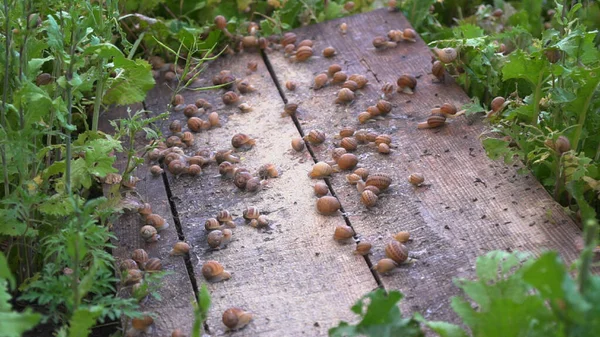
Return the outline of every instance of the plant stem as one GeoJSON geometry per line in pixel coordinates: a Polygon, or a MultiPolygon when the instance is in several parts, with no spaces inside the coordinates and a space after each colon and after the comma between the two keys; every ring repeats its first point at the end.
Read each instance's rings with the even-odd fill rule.
{"type": "MultiPolygon", "coordinates": [[[[70,56],[68,69],[66,75],[67,84],[66,85],[67,120],[69,126],[72,122],[72,106],[73,102],[72,91],[72,86],[70,82],[72,80],[75,54],[76,22],[76,17],[72,16],[70,50],[69,54],[70,56]]],[[[67,127],[66,134],[66,155],[65,159],[66,167],[65,173],[67,194],[71,197],[72,195],[72,188],[70,179],[71,177],[71,160],[72,156],[71,151],[72,151],[71,144],[71,131],[67,127]]]]}
{"type": "MultiPolygon", "coordinates": [[[[7,133],[6,113],[8,94],[8,84],[10,65],[10,53],[11,35],[8,5],[8,0],[4,0],[5,26],[6,41],[5,42],[5,62],[2,106],[0,110],[0,124],[5,133],[7,133]]],[[[4,186],[4,196],[6,197],[10,194],[10,190],[8,172],[8,168],[4,144],[0,149],[3,170],[4,186]]]]}
{"type": "Polygon", "coordinates": [[[579,149],[579,142],[584,124],[586,120],[587,112],[588,112],[592,97],[593,97],[595,92],[600,85],[600,81],[589,95],[586,100],[583,108],[579,116],[578,125],[576,126],[575,133],[573,137],[572,143],[575,147],[578,152],[579,149]]]}
{"type": "Polygon", "coordinates": [[[580,291],[585,297],[586,292],[589,288],[588,284],[590,279],[590,270],[592,263],[593,255],[593,251],[596,245],[596,241],[598,234],[598,229],[599,225],[596,219],[588,219],[584,225],[584,230],[583,237],[584,235],[585,246],[580,256],[581,262],[579,273],[579,283],[580,291]]]}
{"type": "Polygon", "coordinates": [[[92,125],[92,131],[97,133],[98,128],[100,108],[103,95],[105,81],[103,71],[105,65],[105,61],[103,58],[100,62],[98,72],[98,79],[97,77],[98,82],[96,88],[96,94],[94,102],[93,116],[92,125]]]}
{"type": "Polygon", "coordinates": [[[533,125],[535,126],[539,125],[538,124],[540,109],[539,104],[541,99],[543,82],[543,72],[540,72],[538,83],[535,90],[533,104],[533,118],[534,116],[533,125]]]}

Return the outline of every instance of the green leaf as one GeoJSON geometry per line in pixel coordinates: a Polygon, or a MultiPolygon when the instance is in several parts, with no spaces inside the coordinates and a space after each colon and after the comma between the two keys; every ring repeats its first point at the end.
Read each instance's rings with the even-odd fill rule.
{"type": "Polygon", "coordinates": [[[470,24],[462,24],[458,26],[456,26],[453,30],[453,32],[456,37],[460,39],[469,39],[478,38],[484,36],[484,30],[477,26],[470,24]]]}
{"type": "Polygon", "coordinates": [[[114,58],[114,63],[117,70],[117,77],[109,79],[107,86],[108,88],[103,99],[103,104],[108,104],[127,105],[140,102],[144,100],[148,91],[154,86],[155,82],[151,70],[150,64],[144,60],[139,59],[134,61],[121,56],[114,58]]]}
{"type": "Polygon", "coordinates": [[[84,49],[83,55],[88,55],[95,54],[101,58],[107,59],[111,57],[119,57],[119,56],[123,57],[123,54],[119,48],[114,45],[110,43],[101,43],[96,45],[92,45],[84,49]]]}
{"type": "Polygon", "coordinates": [[[60,28],[58,24],[52,15],[48,15],[47,19],[45,23],[47,35],[48,44],[50,48],[51,48],[56,52],[61,54],[64,53],[63,36],[60,28]]]}
{"type": "Polygon", "coordinates": [[[487,138],[482,141],[482,143],[487,154],[492,160],[496,160],[500,158],[504,158],[504,163],[512,163],[514,154],[512,150],[509,146],[511,142],[500,139],[494,138],[487,138]]]}
{"type": "Polygon", "coordinates": [[[0,209],[0,219],[3,219],[0,223],[0,235],[16,236],[20,236],[24,234],[27,230],[27,224],[21,221],[17,217],[18,215],[14,209],[0,209]]]}
{"type": "Polygon", "coordinates": [[[571,57],[580,61],[584,64],[591,64],[595,62],[600,58],[600,54],[594,42],[597,34],[597,31],[589,32],[584,32],[578,29],[572,31],[566,36],[555,44],[555,46],[566,53],[571,57]]]}
{"type": "Polygon", "coordinates": [[[28,63],[27,69],[28,75],[28,77],[32,78],[36,76],[39,72],[41,68],[44,64],[45,63],[54,59],[54,57],[53,56],[49,56],[45,58],[34,58],[29,60],[28,63]]]}
{"type": "Polygon", "coordinates": [[[102,307],[98,306],[94,306],[87,308],[79,308],[74,312],[73,316],[69,322],[69,326],[68,337],[76,337],[87,336],[91,333],[91,329],[96,323],[96,321],[102,312],[102,307]]]}
{"type": "Polygon", "coordinates": [[[526,54],[522,50],[518,50],[510,54],[507,61],[502,69],[503,79],[505,81],[509,79],[518,78],[525,79],[530,82],[533,86],[537,86],[538,83],[543,80],[543,75],[547,67],[548,63],[547,61],[539,56],[534,57],[526,54]]]}
{"type": "Polygon", "coordinates": [[[16,285],[16,281],[10,270],[9,265],[8,267],[8,262],[3,252],[0,252],[0,279],[4,279],[7,280],[10,287],[10,289],[14,289],[16,285]]]}
{"type": "MultiPolygon", "coordinates": [[[[23,312],[0,312],[0,322],[2,322],[2,327],[0,330],[0,337],[21,337],[23,333],[33,328],[41,321],[42,315],[38,313],[34,313],[31,309],[28,309],[23,312]]],[[[0,284],[0,294],[3,290],[1,289],[3,288],[0,284]]],[[[0,296],[1,299],[1,293],[0,296]]]]}
{"type": "Polygon", "coordinates": [[[459,326],[450,323],[439,321],[428,321],[424,324],[442,337],[468,337],[467,333],[459,326]]]}

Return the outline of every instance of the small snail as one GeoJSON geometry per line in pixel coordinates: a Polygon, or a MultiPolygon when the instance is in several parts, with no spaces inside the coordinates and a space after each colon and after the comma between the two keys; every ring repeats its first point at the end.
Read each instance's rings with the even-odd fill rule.
{"type": "Polygon", "coordinates": [[[337,198],[336,198],[332,196],[323,196],[318,199],[316,204],[317,210],[320,214],[327,215],[331,215],[336,213],[341,207],[341,205],[337,198]]]}
{"type": "Polygon", "coordinates": [[[205,279],[211,282],[217,282],[229,279],[231,275],[228,271],[224,270],[223,266],[217,261],[210,260],[204,263],[202,267],[202,274],[205,279]]]}
{"type": "Polygon", "coordinates": [[[371,115],[370,113],[365,111],[366,112],[361,112],[358,116],[358,120],[360,124],[364,124],[370,120],[372,116],[371,115]]]}
{"type": "Polygon", "coordinates": [[[200,166],[196,164],[191,164],[187,169],[187,173],[192,176],[197,176],[201,174],[202,172],[202,170],[200,166]]]}
{"type": "Polygon", "coordinates": [[[410,238],[410,233],[406,231],[400,231],[393,236],[394,239],[399,242],[402,243],[408,242],[410,238]]]}
{"type": "Polygon", "coordinates": [[[336,50],[332,47],[327,47],[323,50],[322,55],[327,58],[333,57],[336,53],[336,50]]]}
{"type": "Polygon", "coordinates": [[[247,180],[245,188],[246,191],[252,193],[256,192],[262,189],[263,185],[263,181],[258,177],[254,177],[247,180]]]}
{"type": "Polygon", "coordinates": [[[289,44],[284,47],[284,52],[285,56],[289,56],[293,54],[295,49],[295,46],[293,44],[289,44]]]}
{"type": "Polygon", "coordinates": [[[571,150],[571,146],[570,142],[568,138],[562,135],[557,138],[557,139],[554,143],[554,149],[557,153],[562,155],[562,154],[571,150]]]}
{"type": "MultiPolygon", "coordinates": [[[[338,104],[346,104],[353,101],[355,98],[354,92],[351,90],[347,88],[342,88],[338,93],[337,99],[336,99],[335,103],[338,104]]],[[[348,82],[347,80],[345,83],[348,82]]]]}
{"type": "Polygon", "coordinates": [[[452,48],[445,48],[441,49],[435,48],[433,50],[434,52],[438,57],[440,61],[446,64],[451,63],[455,60],[456,60],[458,54],[456,49],[452,48]]]}
{"type": "Polygon", "coordinates": [[[403,75],[397,80],[398,90],[396,91],[400,93],[413,94],[417,84],[417,81],[415,77],[411,75],[403,75]]]}
{"type": "Polygon", "coordinates": [[[303,46],[313,47],[314,43],[313,41],[309,39],[304,39],[306,40],[302,40],[298,45],[298,49],[299,48],[303,46]]]}
{"type": "Polygon", "coordinates": [[[410,183],[416,186],[420,186],[424,181],[425,180],[423,175],[419,173],[411,173],[413,174],[409,175],[408,180],[410,183]]]}
{"type": "MultiPolygon", "coordinates": [[[[343,82],[342,87],[342,88],[347,89],[348,89],[353,92],[357,90],[358,90],[358,85],[355,81],[351,80],[347,80],[343,82]]],[[[354,97],[353,94],[351,98],[345,99],[342,97],[337,96],[344,102],[349,101],[350,101],[355,98],[354,97]]],[[[336,73],[337,74],[340,72],[336,73]]]]}
{"type": "Polygon", "coordinates": [[[287,33],[285,33],[280,41],[281,45],[285,47],[286,46],[290,44],[295,44],[297,37],[295,33],[289,32],[287,33]]]}
{"type": "Polygon", "coordinates": [[[234,182],[234,184],[237,187],[242,190],[246,189],[247,182],[252,179],[253,179],[252,175],[248,172],[246,171],[242,171],[238,169],[234,174],[233,178],[234,182]]]}
{"type": "Polygon", "coordinates": [[[372,246],[372,244],[368,242],[364,241],[362,241],[358,243],[356,247],[355,254],[362,255],[364,256],[369,254],[371,250],[372,246]]]}
{"type": "Polygon", "coordinates": [[[332,152],[332,159],[336,162],[338,161],[341,156],[347,153],[347,151],[345,148],[341,148],[341,147],[339,148],[335,148],[332,152]]]}
{"type": "Polygon", "coordinates": [[[342,67],[338,64],[333,64],[328,67],[328,71],[327,72],[328,76],[332,76],[336,73],[340,71],[342,71],[342,67]]]}
{"type": "Polygon", "coordinates": [[[363,130],[358,130],[355,134],[354,136],[358,143],[363,144],[368,142],[366,137],[367,133],[367,131],[363,130]]]}
{"type": "Polygon", "coordinates": [[[231,330],[241,329],[244,327],[252,320],[253,316],[252,314],[243,310],[239,308],[233,307],[235,308],[230,308],[225,311],[222,316],[222,321],[225,326],[231,330]]]}
{"type": "Polygon", "coordinates": [[[269,221],[264,215],[260,215],[258,218],[254,219],[252,219],[249,223],[249,225],[255,228],[261,228],[266,227],[269,225],[269,221]]]}
{"type": "Polygon", "coordinates": [[[173,256],[179,256],[184,255],[189,253],[190,247],[186,242],[177,242],[175,244],[170,252],[170,255],[173,256]]]}
{"type": "Polygon", "coordinates": [[[356,130],[352,127],[344,127],[344,128],[340,130],[339,135],[342,138],[348,137],[352,137],[354,134],[356,130]]]}
{"type": "Polygon", "coordinates": [[[340,142],[340,146],[344,148],[346,150],[350,152],[355,151],[357,148],[358,144],[355,138],[349,137],[344,137],[340,142]]]}
{"type": "Polygon", "coordinates": [[[225,210],[220,210],[216,217],[216,218],[219,222],[224,223],[224,222],[233,221],[233,218],[229,211],[225,210]]]}
{"type": "Polygon", "coordinates": [[[358,183],[358,182],[362,180],[362,178],[358,175],[353,173],[351,174],[346,175],[346,179],[350,184],[354,185],[358,183]]]}
{"type": "Polygon", "coordinates": [[[348,29],[348,25],[345,23],[341,23],[339,27],[339,29],[342,34],[346,34],[348,29]]]}
{"type": "Polygon", "coordinates": [[[308,60],[313,54],[313,49],[309,46],[303,45],[305,46],[300,46],[297,50],[295,56],[295,60],[301,62],[308,60]]]}
{"type": "Polygon", "coordinates": [[[382,115],[385,115],[392,111],[392,107],[391,103],[385,100],[379,100],[376,105],[377,109],[380,111],[382,115]]]}
{"type": "Polygon", "coordinates": [[[145,217],[146,217],[151,214],[152,214],[152,208],[150,204],[148,203],[143,203],[137,210],[139,214],[145,217]]]}
{"type": "Polygon", "coordinates": [[[295,82],[291,81],[286,81],[285,83],[285,87],[290,91],[295,91],[297,87],[297,84],[295,82]]]}
{"type": "Polygon", "coordinates": [[[367,186],[364,183],[360,182],[358,183],[357,184],[357,191],[359,188],[359,184],[361,185],[361,189],[359,192],[361,193],[368,190],[369,191],[373,192],[375,195],[379,195],[381,193],[380,189],[376,187],[371,185],[367,186]]]}
{"type": "Polygon", "coordinates": [[[167,147],[183,147],[183,142],[182,142],[180,137],[176,136],[171,136],[169,137],[168,137],[165,143],[167,147]]]}
{"type": "Polygon", "coordinates": [[[421,122],[417,124],[418,129],[436,128],[445,125],[446,121],[446,117],[442,114],[438,113],[435,113],[430,116],[429,116],[425,122],[421,122]]]}
{"type": "Polygon", "coordinates": [[[403,32],[400,30],[390,30],[387,35],[390,40],[397,42],[399,42],[403,40],[403,32]]]}
{"type": "Polygon", "coordinates": [[[125,285],[131,285],[135,284],[139,282],[143,279],[143,273],[141,270],[137,269],[127,269],[124,276],[123,283],[125,285]]]}
{"type": "Polygon", "coordinates": [[[359,168],[355,170],[354,173],[362,178],[362,180],[366,180],[368,178],[369,174],[369,170],[366,168],[359,168]]]}
{"type": "Polygon", "coordinates": [[[359,74],[352,74],[348,79],[353,81],[357,83],[358,87],[358,89],[362,89],[363,88],[367,85],[368,81],[368,80],[366,77],[366,76],[359,74]]]}
{"type": "Polygon", "coordinates": [[[385,248],[385,253],[387,257],[391,259],[398,264],[405,262],[408,258],[408,249],[403,244],[395,240],[388,243],[385,248]]]}
{"type": "Polygon", "coordinates": [[[222,231],[220,230],[215,230],[210,232],[207,236],[207,242],[209,246],[213,249],[219,249],[224,240],[224,235],[223,231],[225,230],[231,231],[229,229],[225,229],[222,231]]]}
{"type": "Polygon", "coordinates": [[[232,163],[239,163],[240,159],[232,154],[233,150],[220,150],[216,152],[215,157],[215,161],[219,164],[226,161],[232,163]]]}
{"type": "Polygon", "coordinates": [[[232,137],[231,143],[233,147],[237,149],[242,148],[250,148],[256,144],[256,140],[247,135],[242,133],[238,133],[232,137]]]}
{"type": "Polygon", "coordinates": [[[309,177],[315,179],[324,178],[329,176],[333,173],[333,169],[330,165],[326,163],[321,161],[313,165],[313,166],[310,173],[309,172],[309,177]]]}
{"type": "Polygon", "coordinates": [[[389,83],[385,83],[382,87],[381,90],[383,94],[382,95],[383,98],[388,98],[392,96],[394,92],[395,88],[393,84],[388,82],[389,83]]]}
{"type": "Polygon", "coordinates": [[[247,64],[247,69],[251,72],[256,72],[258,67],[258,62],[256,61],[249,61],[247,64]]]}
{"type": "Polygon", "coordinates": [[[253,206],[249,206],[243,212],[243,217],[247,220],[257,219],[260,215],[260,212],[258,208],[253,206]]]}
{"type": "Polygon", "coordinates": [[[172,331],[171,336],[172,337],[186,337],[186,335],[180,330],[182,329],[176,329],[172,331]]]}
{"type": "Polygon", "coordinates": [[[304,141],[305,140],[312,144],[317,145],[321,144],[325,141],[326,137],[325,133],[322,131],[317,129],[313,129],[304,137],[304,141]]]}
{"type": "Polygon", "coordinates": [[[191,147],[192,143],[193,143],[194,137],[192,133],[188,131],[187,131],[183,133],[181,137],[181,141],[188,147],[191,147]]]}
{"type": "Polygon", "coordinates": [[[325,196],[329,193],[329,189],[326,183],[321,181],[319,182],[317,182],[314,186],[314,191],[316,196],[321,197],[325,196]]]}
{"type": "Polygon", "coordinates": [[[417,34],[414,29],[409,28],[405,28],[402,33],[402,38],[407,41],[414,42],[416,41],[417,34]]]}
{"type": "Polygon", "coordinates": [[[203,108],[202,111],[194,104],[189,104],[187,105],[186,105],[183,111],[184,115],[189,118],[192,117],[196,116],[198,114],[203,112],[203,108]]]}
{"type": "Polygon", "coordinates": [[[510,103],[503,97],[499,96],[493,99],[490,106],[492,110],[488,112],[487,116],[488,118],[498,114],[510,103]]]}
{"type": "Polygon", "coordinates": [[[169,125],[169,130],[173,133],[178,133],[182,131],[182,125],[180,120],[173,120],[169,125]]]}
{"type": "Polygon", "coordinates": [[[138,265],[138,267],[142,266],[147,262],[149,258],[147,252],[143,249],[137,249],[132,252],[132,260],[134,260],[138,265]]]}
{"type": "Polygon", "coordinates": [[[334,239],[337,241],[344,241],[350,239],[354,236],[354,232],[352,228],[346,225],[337,225],[334,230],[334,239]]]}
{"type": "Polygon", "coordinates": [[[326,74],[322,73],[318,75],[314,78],[314,80],[313,89],[316,90],[323,88],[327,83],[328,82],[328,78],[326,74]]]}
{"type": "Polygon", "coordinates": [[[137,263],[132,259],[125,259],[120,263],[119,268],[121,271],[125,271],[131,269],[139,269],[139,267],[137,263]]]}
{"type": "Polygon", "coordinates": [[[369,208],[375,206],[378,200],[378,196],[376,194],[369,190],[364,190],[361,194],[361,201],[365,206],[369,208]]]}
{"type": "Polygon", "coordinates": [[[388,48],[393,48],[397,46],[397,43],[393,41],[389,41],[384,37],[382,36],[378,36],[373,39],[372,43],[375,48],[380,50],[388,48]]]}
{"type": "Polygon", "coordinates": [[[432,73],[441,83],[444,79],[445,73],[445,66],[441,61],[437,60],[433,63],[432,68],[432,73]]]}
{"type": "Polygon", "coordinates": [[[42,73],[36,77],[36,85],[39,86],[50,84],[53,80],[53,78],[51,74],[47,73],[42,73]]]}
{"type": "Polygon", "coordinates": [[[198,108],[203,108],[205,111],[208,110],[212,109],[212,106],[206,99],[200,98],[196,100],[195,103],[198,108]]]}
{"type": "Polygon", "coordinates": [[[157,242],[160,237],[157,233],[157,231],[155,227],[148,225],[144,225],[140,230],[140,234],[145,241],[148,242],[157,242]]]}
{"type": "Polygon", "coordinates": [[[462,111],[457,113],[457,109],[455,105],[451,103],[445,103],[439,108],[435,108],[431,110],[432,115],[433,114],[439,114],[437,113],[444,115],[445,117],[449,117],[453,118],[463,114],[464,112],[462,111]]]}
{"type": "Polygon", "coordinates": [[[344,71],[337,71],[332,77],[332,83],[343,83],[347,80],[348,76],[344,71]]]}
{"type": "Polygon", "coordinates": [[[373,186],[377,187],[380,191],[386,190],[390,185],[392,181],[391,177],[385,174],[380,173],[376,173],[374,174],[370,174],[365,183],[365,186],[373,186]]]}
{"type": "Polygon", "coordinates": [[[358,163],[358,157],[353,154],[348,153],[341,155],[337,162],[339,169],[344,170],[350,170],[354,168],[358,163]]]}
{"type": "MultiPolygon", "coordinates": [[[[211,112],[208,116],[208,122],[209,122],[211,127],[219,127],[221,126],[218,113],[216,112],[211,112]]],[[[245,104],[241,104],[240,106],[244,105],[245,104]]],[[[241,107],[240,109],[242,109],[241,107]]],[[[247,104],[246,105],[247,107],[247,104]]]]}
{"type": "Polygon", "coordinates": [[[393,260],[389,258],[384,258],[380,260],[373,266],[373,268],[372,269],[380,273],[384,274],[389,272],[397,268],[398,267],[397,263],[393,260]]]}
{"type": "Polygon", "coordinates": [[[218,230],[222,228],[220,223],[217,219],[213,218],[210,218],[205,221],[205,228],[207,231],[218,230]]]}
{"type": "Polygon", "coordinates": [[[185,100],[183,96],[180,94],[178,94],[174,96],[172,101],[172,105],[175,106],[179,105],[184,104],[185,100]]]}
{"type": "Polygon", "coordinates": [[[155,227],[159,232],[168,228],[170,226],[169,225],[164,218],[157,214],[151,214],[146,217],[146,224],[155,227]]]}
{"type": "Polygon", "coordinates": [[[391,153],[391,150],[389,145],[385,143],[381,143],[377,145],[377,149],[378,153],[387,155],[391,153]]]}
{"type": "Polygon", "coordinates": [[[239,102],[239,95],[232,91],[229,91],[222,95],[222,100],[224,104],[229,105],[236,103],[238,100],[239,102]]]}
{"type": "Polygon", "coordinates": [[[150,258],[144,265],[144,270],[147,272],[154,272],[161,271],[162,269],[162,263],[160,259],[156,258],[150,258]]]}
{"type": "Polygon", "coordinates": [[[250,82],[246,79],[242,79],[244,80],[240,80],[237,84],[237,88],[240,92],[240,93],[244,94],[256,91],[256,88],[250,84],[250,82]]]}
{"type": "Polygon", "coordinates": [[[282,113],[282,117],[287,116],[295,116],[296,112],[298,108],[298,104],[294,103],[286,103],[284,107],[284,112],[282,113]]]}
{"type": "Polygon", "coordinates": [[[291,141],[292,147],[293,149],[298,152],[302,151],[305,147],[305,143],[303,139],[300,137],[296,137],[292,138],[292,143],[291,141]]]}
{"type": "Polygon", "coordinates": [[[390,145],[392,140],[390,135],[384,134],[380,134],[382,135],[377,135],[374,141],[376,145],[383,144],[381,143],[385,144],[390,145]]]}
{"type": "Polygon", "coordinates": [[[214,18],[214,22],[216,26],[219,30],[223,30],[226,29],[227,21],[224,16],[220,15],[219,15],[214,18]]]}
{"type": "Polygon", "coordinates": [[[203,120],[197,117],[192,117],[187,121],[187,125],[190,130],[194,132],[199,132],[201,129],[203,125],[203,120]]]}

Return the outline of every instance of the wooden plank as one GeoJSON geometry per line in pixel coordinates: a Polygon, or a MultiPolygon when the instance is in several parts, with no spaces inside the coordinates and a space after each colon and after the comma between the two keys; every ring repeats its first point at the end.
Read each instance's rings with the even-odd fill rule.
{"type": "Polygon", "coordinates": [[[269,53],[268,58],[282,87],[287,80],[298,82],[298,89],[293,92],[283,89],[288,101],[300,103],[298,118],[306,134],[311,128],[326,131],[329,140],[313,149],[320,160],[330,160],[330,153],[338,141],[332,138],[342,127],[351,126],[391,135],[395,146],[393,153],[387,156],[379,154],[373,146],[361,145],[356,153],[362,166],[373,172],[385,172],[393,177],[393,186],[381,195],[375,208],[367,209],[362,205],[356,188],[345,181],[345,174],[338,174],[332,180],[334,189],[359,236],[374,243],[373,263],[384,256],[384,246],[391,234],[404,230],[410,231],[413,239],[407,245],[419,262],[403,266],[397,273],[381,276],[386,289],[400,289],[407,297],[402,309],[421,312],[428,319],[457,320],[449,305],[449,296],[459,293],[451,280],[456,277],[474,277],[474,263],[477,256],[491,250],[517,250],[539,252],[545,249],[556,249],[566,261],[573,261],[578,255],[573,243],[580,234],[579,229],[532,176],[517,174],[518,165],[509,166],[488,159],[480,143],[479,135],[486,127],[477,119],[472,124],[461,118],[438,130],[417,130],[416,124],[428,117],[430,109],[447,102],[460,106],[469,101],[463,91],[448,77],[445,84],[434,83],[431,73],[431,53],[420,38],[414,43],[400,43],[398,47],[382,51],[373,50],[372,39],[378,35],[385,36],[390,29],[403,29],[411,26],[402,15],[384,9],[296,30],[298,40],[311,39],[315,41],[314,50],[319,56],[302,63],[293,64],[279,51],[269,53]],[[348,74],[356,73],[367,75],[370,84],[358,93],[356,101],[348,106],[336,106],[333,101],[340,86],[332,85],[317,91],[310,89],[315,75],[326,70],[333,63],[339,63],[348,74]],[[357,115],[379,99],[381,86],[387,82],[395,84],[401,74],[411,74],[419,79],[415,95],[396,94],[390,100],[394,107],[391,114],[383,119],[358,126],[357,115]],[[414,188],[407,182],[407,176],[414,171],[423,173],[429,186],[414,188]],[[331,60],[320,56],[322,49],[332,45],[338,52],[331,60]],[[338,27],[343,21],[348,25],[347,35],[341,34],[338,27]]]}
{"type": "MultiPolygon", "coordinates": [[[[221,70],[229,69],[238,77],[247,78],[258,91],[244,95],[241,100],[253,106],[253,112],[242,114],[235,106],[224,106],[220,98],[225,90],[202,92],[184,91],[186,102],[192,103],[199,98],[206,98],[219,113],[222,127],[196,134],[194,146],[185,152],[192,154],[199,149],[222,150],[231,148],[231,137],[237,133],[245,133],[256,138],[257,145],[249,151],[237,153],[241,158],[240,166],[246,167],[253,173],[263,164],[274,163],[281,172],[280,177],[268,180],[268,188],[253,194],[238,190],[231,181],[220,178],[217,166],[211,163],[199,177],[169,175],[170,186],[185,236],[193,246],[195,271],[199,283],[206,282],[200,272],[202,263],[208,260],[218,260],[233,274],[231,280],[208,285],[213,301],[207,323],[212,336],[228,335],[221,321],[222,314],[228,307],[237,306],[255,313],[255,320],[235,336],[325,336],[329,328],[337,324],[340,319],[353,320],[354,316],[349,309],[360,296],[378,287],[364,259],[352,253],[355,244],[339,245],[332,238],[334,225],[344,224],[343,216],[324,216],[316,214],[312,184],[307,175],[313,163],[309,153],[295,154],[290,147],[290,138],[299,134],[290,118],[281,118],[283,102],[259,54],[247,53],[221,59],[209,65],[197,86],[211,85],[210,79],[221,70]],[[205,220],[223,209],[230,210],[236,219],[237,226],[234,230],[233,239],[224,250],[211,251],[206,243],[205,220]],[[245,224],[241,216],[247,206],[257,206],[271,220],[271,230],[258,230],[245,224]],[[249,61],[258,62],[258,71],[246,77],[246,66],[249,61]]],[[[163,112],[172,94],[166,86],[156,88],[147,101],[148,109],[163,112]]],[[[172,113],[171,118],[186,121],[182,113],[172,113]]]]}
{"type": "MultiPolygon", "coordinates": [[[[174,257],[169,254],[173,245],[179,240],[177,232],[173,219],[162,176],[155,177],[150,173],[148,161],[136,168],[134,175],[141,179],[137,184],[135,190],[142,200],[151,204],[153,212],[163,217],[170,224],[169,228],[161,231],[159,240],[154,243],[146,243],[142,238],[139,231],[144,224],[142,218],[135,212],[128,212],[119,217],[113,226],[113,232],[117,238],[113,252],[118,262],[131,257],[131,253],[136,249],[141,248],[145,249],[150,257],[161,258],[163,270],[170,273],[163,278],[157,293],[161,296],[160,301],[150,297],[142,302],[142,310],[158,315],[155,320],[156,336],[169,336],[173,330],[178,328],[184,331],[191,331],[193,320],[193,303],[195,299],[194,293],[185,262],[183,257],[174,257]]],[[[128,117],[127,107],[110,108],[100,119],[100,130],[107,132],[114,131],[109,121],[128,117]]],[[[122,171],[126,164],[126,154],[118,153],[115,167],[122,171]]],[[[136,147],[142,147],[146,142],[142,135],[136,141],[136,147]]],[[[131,107],[132,113],[144,108],[139,104],[131,107]]],[[[105,193],[110,193],[110,186],[105,185],[105,193]]]]}

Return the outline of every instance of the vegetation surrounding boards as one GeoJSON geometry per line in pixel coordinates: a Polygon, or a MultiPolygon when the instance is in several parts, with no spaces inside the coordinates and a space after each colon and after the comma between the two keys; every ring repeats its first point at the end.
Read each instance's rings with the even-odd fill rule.
{"type": "MultiPolygon", "coordinates": [[[[552,251],[535,258],[523,253],[492,252],[477,259],[477,280],[455,281],[468,297],[452,299],[452,306],[464,323],[464,327],[429,321],[418,315],[402,318],[396,304],[403,295],[378,291],[367,295],[351,309],[362,318],[355,326],[344,322],[329,332],[333,336],[420,336],[424,327],[445,336],[590,336],[600,329],[600,279],[590,273],[598,235],[598,213],[600,209],[600,75],[599,48],[600,4],[592,1],[410,1],[294,1],[290,0],[186,1],[159,0],[145,1],[4,0],[0,5],[0,191],[2,198],[0,209],[0,336],[18,336],[44,322],[59,336],[86,336],[94,326],[107,324],[121,317],[144,319],[138,300],[155,294],[162,272],[145,275],[145,285],[135,296],[119,296],[117,289],[122,276],[111,254],[111,224],[122,211],[140,208],[127,198],[134,194],[135,178],[131,174],[163,137],[152,123],[166,117],[165,113],[151,118],[143,111],[130,111],[130,118],[114,122],[112,135],[99,131],[100,113],[108,106],[141,103],[154,83],[151,64],[157,56],[180,65],[178,90],[200,75],[204,61],[222,53],[236,53],[247,43],[253,45],[298,26],[316,23],[389,5],[403,13],[432,48],[456,48],[458,57],[443,66],[473,99],[466,113],[486,113],[491,128],[482,141],[490,157],[508,162],[520,160],[583,227],[585,242],[579,261],[568,269],[552,251]],[[124,168],[116,169],[116,152],[127,157],[124,168]],[[149,146],[137,147],[134,138],[147,138],[149,146]],[[103,183],[108,186],[110,198],[103,197],[103,183]],[[256,41],[243,38],[255,33],[256,41]],[[215,20],[220,14],[226,22],[215,20]]],[[[206,288],[201,289],[196,315],[195,335],[199,335],[210,304],[206,288]]]]}

